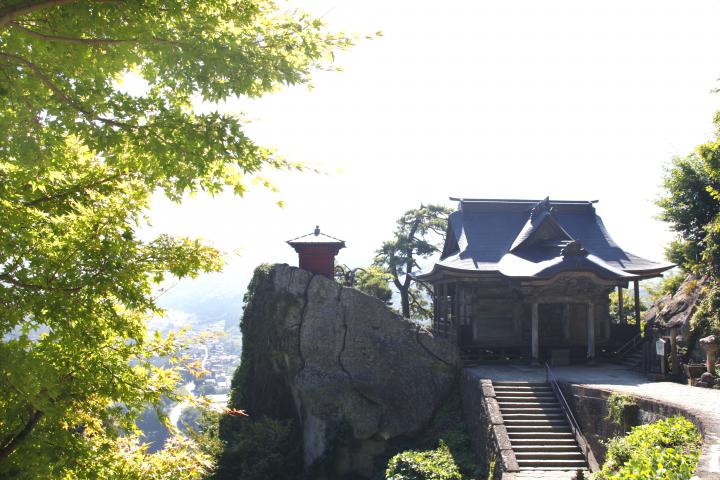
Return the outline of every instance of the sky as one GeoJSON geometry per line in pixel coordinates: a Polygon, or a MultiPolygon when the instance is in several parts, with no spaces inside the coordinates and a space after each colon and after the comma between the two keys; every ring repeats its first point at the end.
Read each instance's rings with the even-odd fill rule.
{"type": "Polygon", "coordinates": [[[711,1],[450,1],[309,0],[279,3],[287,8],[301,8],[323,18],[332,30],[366,34],[382,31],[383,35],[337,55],[336,62],[343,72],[318,72],[311,88],[297,86],[257,100],[235,99],[224,108],[243,112],[250,121],[246,131],[258,143],[276,148],[283,157],[319,168],[323,173],[269,174],[281,192],[275,194],[256,187],[244,197],[199,195],[178,205],[156,196],[150,212],[153,226],[147,232],[200,237],[228,253],[225,272],[179,283],[160,299],[171,309],[187,310],[195,299],[240,299],[255,266],[264,262],[297,264],[297,255],[284,241],[310,232],[318,224],[323,232],[347,241],[337,260],[354,267],[370,264],[375,250],[392,235],[395,221],[404,211],[425,202],[456,206],[447,197],[599,200],[596,209],[616,242],[627,251],[661,261],[664,246],[673,236],[659,219],[654,202],[662,193],[663,172],[673,157],[686,155],[713,135],[713,114],[720,109],[720,94],[712,94],[720,76],[720,2],[711,1]]]}

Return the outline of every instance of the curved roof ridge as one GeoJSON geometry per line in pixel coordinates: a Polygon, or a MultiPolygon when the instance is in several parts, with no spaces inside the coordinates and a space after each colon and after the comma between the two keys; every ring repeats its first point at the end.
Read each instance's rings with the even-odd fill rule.
{"type": "MultiPolygon", "coordinates": [[[[543,202],[547,202],[547,199],[538,203],[531,213],[529,218],[523,228],[519,233],[508,251],[512,252],[524,246],[528,246],[534,244],[533,240],[539,235],[543,228],[547,230],[548,226],[553,230],[550,234],[554,236],[553,240],[561,240],[572,241],[574,239],[562,226],[552,213],[552,208],[547,208],[543,202]]],[[[544,241],[549,238],[543,238],[544,241]]]]}

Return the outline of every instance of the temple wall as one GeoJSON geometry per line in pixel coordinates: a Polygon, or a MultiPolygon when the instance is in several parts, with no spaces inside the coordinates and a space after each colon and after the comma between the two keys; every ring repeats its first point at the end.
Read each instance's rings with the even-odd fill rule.
{"type": "MultiPolygon", "coordinates": [[[[523,347],[529,346],[531,339],[531,308],[516,291],[497,282],[478,282],[457,285],[456,312],[460,345],[473,345],[495,349],[500,348],[523,347]]],[[[587,345],[587,303],[555,303],[539,305],[540,317],[539,326],[541,347],[547,348],[571,346],[583,347],[587,345]]],[[[596,302],[594,308],[596,345],[602,345],[609,340],[610,325],[609,312],[609,302],[605,299],[596,302]]]]}

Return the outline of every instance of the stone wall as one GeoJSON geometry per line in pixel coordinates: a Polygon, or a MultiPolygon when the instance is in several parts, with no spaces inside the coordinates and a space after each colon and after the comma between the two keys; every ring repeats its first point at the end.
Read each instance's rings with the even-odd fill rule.
{"type": "Polygon", "coordinates": [[[465,426],[471,438],[477,457],[482,463],[483,475],[494,480],[501,480],[507,472],[519,472],[519,467],[513,452],[491,381],[479,379],[468,372],[464,371],[461,378],[461,389],[465,426]]]}
{"type": "MultiPolygon", "coordinates": [[[[617,435],[622,435],[626,432],[622,427],[607,419],[608,411],[607,400],[613,392],[609,390],[573,384],[563,384],[562,388],[573,412],[599,464],[604,463],[606,448],[602,441],[617,435]]],[[[702,452],[696,472],[696,478],[703,480],[720,480],[720,474],[716,468],[720,454],[720,448],[717,444],[715,432],[717,425],[711,425],[712,421],[687,410],[652,399],[631,395],[637,404],[637,412],[629,423],[633,426],[653,423],[674,416],[683,416],[694,424],[703,436],[702,452]]]]}

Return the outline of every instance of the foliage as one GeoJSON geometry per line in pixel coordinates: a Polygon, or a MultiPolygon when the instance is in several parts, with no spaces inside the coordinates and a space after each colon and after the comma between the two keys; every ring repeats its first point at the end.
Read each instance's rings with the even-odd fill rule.
{"type": "Polygon", "coordinates": [[[268,264],[261,264],[256,268],[249,284],[243,298],[244,306],[243,315],[240,322],[240,329],[243,335],[243,346],[240,364],[236,369],[231,380],[230,394],[228,402],[228,406],[232,408],[244,408],[244,396],[247,389],[247,378],[252,367],[252,363],[253,349],[257,347],[251,336],[251,332],[247,325],[249,313],[253,310],[253,303],[264,304],[263,292],[259,291],[261,285],[267,284],[270,277],[272,265],[268,264]]]}
{"type": "Polygon", "coordinates": [[[240,428],[234,428],[218,463],[219,467],[213,478],[220,480],[226,479],[239,480],[288,480],[300,478],[303,466],[300,453],[301,443],[290,421],[282,421],[265,417],[260,419],[252,420],[246,419],[237,424],[240,428]]]}
{"type": "Polygon", "coordinates": [[[682,417],[672,417],[653,424],[637,426],[626,436],[613,438],[608,445],[606,461],[601,470],[594,475],[594,480],[637,478],[647,479],[680,480],[692,478],[700,454],[701,436],[693,424],[682,417]]]}
{"type": "Polygon", "coordinates": [[[418,261],[439,252],[445,237],[448,216],[452,211],[444,206],[436,205],[421,205],[420,208],[406,211],[399,219],[392,239],[383,243],[382,247],[376,252],[374,264],[390,275],[393,284],[399,292],[401,304],[401,313],[406,318],[430,318],[431,314],[426,297],[426,286],[415,281],[410,274],[416,269],[420,268],[418,261]]]}
{"type": "MultiPolygon", "coordinates": [[[[618,292],[615,290],[609,294],[610,303],[609,312],[611,320],[615,322],[623,321],[629,324],[635,324],[635,316],[634,295],[627,289],[623,289],[623,311],[621,317],[619,313],[618,292]]],[[[641,319],[643,316],[643,312],[647,311],[647,306],[641,299],[640,303],[641,319]]]]}
{"type": "Polygon", "coordinates": [[[352,269],[346,265],[339,265],[335,267],[335,280],[343,286],[353,287],[367,294],[377,298],[388,306],[392,305],[392,297],[393,293],[389,285],[392,277],[379,267],[374,265],[364,268],[358,268],[352,269]]]}
{"type": "Polygon", "coordinates": [[[659,200],[658,204],[662,210],[660,218],[669,223],[672,229],[679,234],[679,239],[668,248],[668,257],[686,269],[690,270],[697,265],[707,245],[707,226],[712,223],[720,211],[720,205],[708,189],[717,188],[720,184],[714,177],[700,155],[695,153],[683,158],[674,158],[672,167],[667,170],[664,182],[665,196],[659,200]]]}
{"type": "Polygon", "coordinates": [[[691,320],[691,331],[693,337],[698,339],[710,335],[720,335],[720,290],[717,285],[713,285],[704,289],[704,296],[697,310],[691,320]]]}
{"type": "MultiPolygon", "coordinates": [[[[657,203],[662,209],[661,218],[670,223],[671,228],[678,233],[678,237],[667,249],[668,258],[679,265],[684,271],[700,276],[707,276],[708,280],[703,291],[703,298],[691,322],[691,340],[713,333],[720,333],[720,317],[717,312],[720,305],[720,296],[718,280],[720,269],[720,160],[720,113],[715,116],[716,131],[713,139],[698,147],[695,152],[685,158],[675,159],[665,178],[665,196],[657,203]]],[[[694,347],[690,341],[689,350],[694,347]]]]}
{"type": "Polygon", "coordinates": [[[463,479],[475,479],[481,477],[482,470],[478,464],[475,452],[465,426],[462,409],[462,404],[459,389],[457,385],[451,392],[449,396],[433,417],[430,424],[418,438],[410,445],[404,446],[408,451],[403,451],[399,455],[407,454],[412,457],[416,453],[435,452],[440,444],[446,445],[451,459],[463,479]]]}
{"type": "Polygon", "coordinates": [[[135,232],[143,224],[151,195],[160,190],[174,200],[198,190],[216,193],[227,187],[240,195],[263,168],[296,168],[246,137],[239,117],[214,110],[201,115],[190,107],[197,101],[219,102],[235,95],[256,97],[290,84],[307,83],[312,69],[328,67],[334,51],[351,43],[347,37],[326,32],[322,22],[299,11],[286,12],[266,0],[152,0],[141,2],[17,0],[0,5],[0,291],[0,333],[0,475],[21,478],[195,478],[209,467],[208,457],[188,440],[171,437],[173,451],[149,456],[138,440],[134,420],[150,404],[156,404],[164,396],[177,400],[175,390],[187,340],[182,335],[152,336],[146,330],[146,317],[163,313],[155,301],[154,286],[168,276],[186,277],[221,269],[221,253],[197,240],[164,236],[144,240],[135,232]],[[167,367],[154,365],[155,357],[168,358],[167,367]],[[127,83],[134,79],[143,87],[132,90],[127,83]]]}
{"type": "Polygon", "coordinates": [[[87,440],[93,451],[76,459],[76,465],[72,473],[63,475],[60,471],[54,472],[50,478],[74,479],[79,478],[98,478],[110,480],[172,480],[180,478],[184,479],[201,480],[213,469],[213,457],[205,453],[202,445],[194,440],[176,434],[169,439],[162,450],[152,454],[148,454],[146,445],[142,444],[134,437],[122,437],[116,440],[112,440],[105,437],[93,437],[87,440]]]}
{"type": "Polygon", "coordinates": [[[274,329],[273,318],[285,316],[284,309],[298,305],[292,301],[286,303],[272,292],[272,265],[263,264],[256,268],[244,297],[245,307],[240,324],[244,343],[241,361],[233,376],[228,406],[229,410],[220,418],[219,433],[223,446],[217,457],[217,470],[213,478],[220,480],[247,480],[271,478],[281,480],[297,479],[303,470],[302,455],[302,440],[294,419],[287,418],[287,403],[292,401],[276,394],[276,385],[267,373],[273,369],[271,365],[261,363],[266,356],[266,349],[274,348],[259,338],[281,338],[274,329]],[[250,416],[246,418],[228,414],[233,409],[247,409],[250,416]]]}
{"type": "MultiPolygon", "coordinates": [[[[192,420],[183,424],[184,419],[181,417],[181,423],[186,427],[183,430],[187,436],[195,442],[203,453],[211,458],[215,459],[221,454],[225,444],[220,438],[219,433],[219,427],[221,415],[217,412],[205,406],[200,408],[192,407],[188,410],[198,413],[193,418],[195,424],[191,426],[192,420]]],[[[213,464],[213,468],[218,467],[213,464]]]]}
{"type": "Polygon", "coordinates": [[[193,407],[189,407],[183,408],[180,416],[178,422],[179,427],[182,432],[186,434],[191,431],[197,431],[199,428],[200,419],[201,419],[203,415],[203,411],[201,408],[192,406],[193,407]]]}
{"type": "Polygon", "coordinates": [[[0,126],[4,140],[0,153],[5,160],[43,169],[65,158],[63,150],[67,137],[80,138],[84,146],[102,157],[115,176],[132,172],[142,183],[160,186],[174,199],[187,190],[202,189],[218,193],[226,184],[239,194],[245,190],[246,175],[257,173],[264,166],[284,165],[268,149],[255,145],[245,134],[238,116],[216,112],[198,114],[190,108],[197,98],[216,103],[235,95],[257,97],[289,84],[307,83],[311,69],[327,67],[334,50],[350,45],[348,37],[324,32],[322,21],[301,12],[284,12],[268,0],[158,0],[126,4],[87,1],[39,2],[25,0],[0,8],[0,69],[3,74],[0,126]],[[143,79],[145,87],[142,95],[121,88],[128,72],[143,79]]]}
{"type": "Polygon", "coordinates": [[[355,283],[355,287],[361,291],[379,299],[387,305],[392,304],[392,291],[389,285],[392,277],[377,266],[370,266],[359,271],[356,276],[355,283]]]}
{"type": "Polygon", "coordinates": [[[667,295],[672,296],[676,294],[688,275],[679,270],[672,271],[669,273],[665,274],[661,280],[655,284],[649,284],[645,287],[649,293],[650,297],[653,302],[667,295]]]}
{"type": "Polygon", "coordinates": [[[454,461],[450,451],[446,443],[441,440],[437,449],[426,451],[417,451],[409,450],[398,454],[390,460],[386,473],[386,480],[463,480],[458,468],[454,461]]]}
{"type": "Polygon", "coordinates": [[[606,403],[607,403],[608,413],[605,420],[609,420],[618,425],[623,425],[623,415],[627,407],[637,405],[636,401],[632,396],[615,392],[613,392],[609,397],[606,403]]]}

